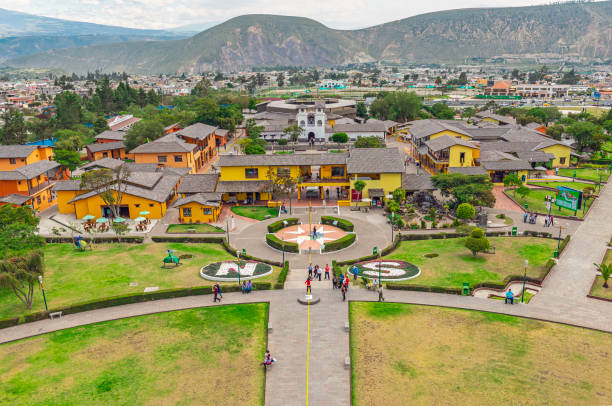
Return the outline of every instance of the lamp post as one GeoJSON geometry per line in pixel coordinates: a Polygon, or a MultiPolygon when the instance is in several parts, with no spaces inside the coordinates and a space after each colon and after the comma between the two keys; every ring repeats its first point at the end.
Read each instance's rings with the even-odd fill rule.
{"type": "Polygon", "coordinates": [[[282,237],[282,263],[284,267],[285,259],[285,247],[284,234],[282,237]]]}
{"type": "Polygon", "coordinates": [[[394,226],[394,212],[392,212],[391,221],[391,240],[393,244],[394,236],[393,230],[394,226]]]}
{"type": "Polygon", "coordinates": [[[226,226],[227,240],[228,246],[230,245],[230,241],[229,228],[229,219],[226,218],[226,226]]]}
{"type": "Polygon", "coordinates": [[[522,292],[521,303],[524,303],[525,290],[526,282],[526,274],[528,266],[528,259],[526,259],[525,262],[524,272],[523,287],[522,292]]]}
{"type": "Polygon", "coordinates": [[[559,226],[559,231],[558,244],[557,253],[557,257],[559,256],[560,246],[562,227],[563,228],[560,224],[559,226]]]}
{"type": "Polygon", "coordinates": [[[38,276],[39,283],[42,293],[45,306],[45,310],[48,311],[48,310],[45,293],[43,283],[43,276],[41,275],[38,276]]]}
{"type": "Polygon", "coordinates": [[[381,252],[377,253],[379,254],[379,276],[378,280],[379,284],[379,288],[382,284],[381,279],[381,261],[382,263],[381,256],[381,252]]]}

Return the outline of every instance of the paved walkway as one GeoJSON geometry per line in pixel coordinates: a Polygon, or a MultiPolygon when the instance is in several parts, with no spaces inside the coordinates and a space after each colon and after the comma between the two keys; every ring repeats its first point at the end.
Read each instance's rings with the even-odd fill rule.
{"type": "Polygon", "coordinates": [[[506,210],[509,211],[522,212],[522,210],[507,196],[503,193],[504,186],[494,186],[492,192],[496,199],[494,207],[496,209],[506,210]]]}

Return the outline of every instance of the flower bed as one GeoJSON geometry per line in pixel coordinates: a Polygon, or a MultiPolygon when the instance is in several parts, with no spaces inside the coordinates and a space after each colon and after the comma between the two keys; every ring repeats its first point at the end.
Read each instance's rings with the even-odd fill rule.
{"type": "Polygon", "coordinates": [[[273,268],[269,264],[253,261],[239,261],[228,261],[211,263],[201,268],[200,275],[205,279],[216,281],[238,281],[238,269],[240,269],[240,280],[247,280],[259,278],[270,274],[273,272],[273,268]]]}
{"type": "MultiPolygon", "coordinates": [[[[381,281],[399,281],[412,279],[418,277],[422,271],[416,266],[408,262],[397,260],[385,260],[381,261],[375,260],[362,262],[353,265],[357,267],[359,275],[363,277],[372,278],[378,278],[380,269],[381,281]]],[[[349,273],[352,273],[352,266],[348,266],[349,273]]]]}

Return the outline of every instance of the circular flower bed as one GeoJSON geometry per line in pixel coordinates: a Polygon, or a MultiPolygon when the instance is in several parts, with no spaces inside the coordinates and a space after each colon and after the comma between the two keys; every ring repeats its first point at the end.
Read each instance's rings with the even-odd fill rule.
{"type": "MultiPolygon", "coordinates": [[[[420,269],[416,266],[408,262],[397,260],[385,260],[381,261],[375,260],[357,263],[356,264],[359,275],[363,277],[371,278],[378,278],[380,269],[381,281],[399,281],[413,279],[420,275],[420,269]]],[[[353,265],[348,267],[349,274],[352,274],[353,265]]]]}
{"type": "Polygon", "coordinates": [[[240,270],[240,280],[247,280],[259,278],[270,274],[274,271],[271,265],[254,261],[242,261],[237,260],[233,261],[228,261],[211,263],[201,268],[200,275],[205,279],[216,281],[238,281],[238,270],[240,270]]]}

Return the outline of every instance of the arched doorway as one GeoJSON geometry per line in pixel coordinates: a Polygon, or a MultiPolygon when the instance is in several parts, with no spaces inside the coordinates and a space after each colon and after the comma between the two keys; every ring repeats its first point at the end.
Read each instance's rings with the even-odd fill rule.
{"type": "Polygon", "coordinates": [[[309,132],[308,135],[308,142],[312,143],[313,142],[314,142],[315,137],[315,133],[313,132],[309,132]]]}

